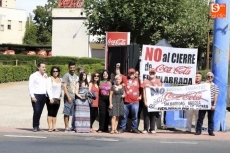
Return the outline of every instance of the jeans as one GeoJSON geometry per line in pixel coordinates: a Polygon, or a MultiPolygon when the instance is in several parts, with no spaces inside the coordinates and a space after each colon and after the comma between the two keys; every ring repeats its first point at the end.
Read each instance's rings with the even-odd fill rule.
{"type": "Polygon", "coordinates": [[[203,122],[206,112],[207,111],[208,113],[208,133],[211,134],[213,133],[214,129],[214,122],[213,120],[214,112],[213,110],[199,110],[198,117],[197,125],[196,129],[196,133],[200,133],[202,132],[202,128],[203,122]]]}
{"type": "Polygon", "coordinates": [[[132,130],[135,129],[139,128],[138,127],[138,115],[139,107],[139,103],[129,103],[125,102],[124,105],[124,116],[121,117],[121,119],[120,128],[124,130],[126,129],[127,118],[128,118],[130,112],[132,119],[132,124],[131,126],[132,130]]]}
{"type": "Polygon", "coordinates": [[[33,128],[39,128],[40,123],[40,119],[44,106],[46,102],[46,95],[44,94],[34,94],[36,99],[38,100],[36,102],[32,102],[33,112],[34,110],[33,117],[33,121],[32,125],[33,123],[33,128]]]}

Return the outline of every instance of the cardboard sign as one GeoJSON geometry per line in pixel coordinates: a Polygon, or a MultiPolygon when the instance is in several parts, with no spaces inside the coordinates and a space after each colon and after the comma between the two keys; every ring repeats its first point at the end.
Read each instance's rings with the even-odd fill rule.
{"type": "Polygon", "coordinates": [[[210,110],[211,108],[211,99],[210,84],[206,83],[203,84],[187,86],[167,87],[150,87],[146,88],[146,95],[148,107],[148,111],[151,112],[165,110],[188,110],[192,109],[197,110],[210,110]]]}
{"type": "Polygon", "coordinates": [[[185,48],[181,48],[163,47],[159,46],[143,45],[142,52],[142,54],[140,66],[140,71],[141,79],[144,80],[148,78],[150,69],[153,68],[155,69],[157,78],[159,78],[160,79],[162,83],[166,83],[182,85],[190,85],[195,84],[196,69],[197,63],[197,54],[198,50],[196,49],[185,48]]]}

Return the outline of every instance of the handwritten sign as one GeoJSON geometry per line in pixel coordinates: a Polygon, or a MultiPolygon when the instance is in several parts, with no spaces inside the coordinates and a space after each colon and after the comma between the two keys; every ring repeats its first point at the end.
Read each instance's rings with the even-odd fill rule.
{"type": "Polygon", "coordinates": [[[146,95],[148,107],[148,111],[151,112],[165,110],[188,110],[192,109],[199,110],[207,110],[211,109],[211,101],[210,84],[206,83],[203,84],[187,86],[167,87],[150,87],[146,88],[146,95]]]}
{"type": "Polygon", "coordinates": [[[142,54],[140,66],[140,74],[143,80],[148,78],[150,68],[154,68],[156,70],[156,74],[159,79],[160,79],[162,83],[166,83],[182,85],[188,85],[195,84],[196,67],[197,63],[197,49],[181,48],[163,47],[157,46],[143,45],[142,52],[142,54]]]}

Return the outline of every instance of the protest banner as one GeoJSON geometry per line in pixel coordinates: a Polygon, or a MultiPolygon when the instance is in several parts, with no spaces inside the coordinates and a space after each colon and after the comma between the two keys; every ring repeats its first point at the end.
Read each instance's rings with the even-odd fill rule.
{"type": "Polygon", "coordinates": [[[166,83],[182,85],[188,85],[195,84],[196,69],[197,63],[197,49],[184,48],[180,48],[164,47],[159,46],[143,45],[142,52],[142,54],[140,66],[140,71],[141,79],[147,79],[149,74],[149,69],[154,68],[156,71],[156,76],[160,79],[162,83],[166,83]]]}
{"type": "Polygon", "coordinates": [[[200,110],[207,110],[211,109],[211,101],[210,84],[206,83],[203,84],[186,86],[166,87],[154,87],[154,86],[146,88],[146,96],[147,100],[148,110],[150,112],[165,110],[187,110],[191,109],[200,110]]]}

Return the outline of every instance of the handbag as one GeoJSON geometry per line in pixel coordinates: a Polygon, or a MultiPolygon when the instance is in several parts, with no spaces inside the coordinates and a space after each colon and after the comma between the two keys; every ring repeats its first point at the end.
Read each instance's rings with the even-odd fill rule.
{"type": "Polygon", "coordinates": [[[53,105],[54,104],[55,104],[59,105],[60,103],[60,99],[56,98],[53,99],[54,101],[53,105]]]}
{"type": "Polygon", "coordinates": [[[88,103],[90,107],[93,107],[93,103],[91,98],[87,98],[88,103]]]}

